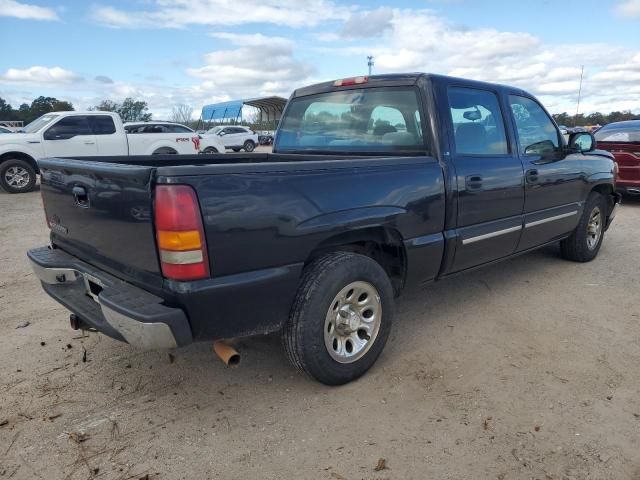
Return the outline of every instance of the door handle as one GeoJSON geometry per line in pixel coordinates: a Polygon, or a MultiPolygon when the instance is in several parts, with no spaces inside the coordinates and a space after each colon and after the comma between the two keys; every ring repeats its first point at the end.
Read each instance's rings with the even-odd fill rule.
{"type": "Polygon", "coordinates": [[[74,201],[76,205],[82,208],[89,208],[89,199],[87,191],[85,187],[79,186],[74,186],[72,190],[73,198],[74,196],[74,201]]]}
{"type": "Polygon", "coordinates": [[[96,143],[93,141],[85,141],[84,144],[89,145],[93,145],[96,143]]]}
{"type": "Polygon", "coordinates": [[[478,175],[470,175],[465,178],[465,184],[467,189],[470,190],[476,190],[481,188],[483,180],[482,176],[478,175]]]}
{"type": "Polygon", "coordinates": [[[528,183],[537,183],[539,179],[539,173],[537,169],[531,169],[526,172],[526,179],[528,183]]]}

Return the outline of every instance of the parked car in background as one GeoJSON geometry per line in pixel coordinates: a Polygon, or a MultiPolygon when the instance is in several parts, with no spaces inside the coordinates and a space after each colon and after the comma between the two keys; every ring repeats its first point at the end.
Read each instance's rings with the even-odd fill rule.
{"type": "Polygon", "coordinates": [[[558,127],[562,135],[568,135],[569,133],[569,129],[567,126],[563,125],[559,125],[558,127]]]}
{"type": "Polygon", "coordinates": [[[594,135],[596,139],[598,148],[609,151],[613,154],[618,165],[619,170],[616,185],[619,190],[629,194],[640,195],[640,120],[631,120],[611,123],[599,128],[594,135]]]}
{"type": "MultiPolygon", "coordinates": [[[[188,127],[174,122],[149,121],[145,122],[128,122],[124,124],[124,128],[127,134],[134,135],[143,134],[152,136],[144,138],[150,138],[153,142],[172,141],[176,138],[176,134],[188,134],[197,135],[200,140],[198,146],[200,153],[212,154],[215,153],[225,153],[225,146],[219,137],[214,136],[210,136],[206,138],[188,127]]],[[[195,153],[189,148],[183,148],[175,153],[195,153]]],[[[189,147],[189,145],[181,145],[181,147],[189,147]]]]}
{"type": "Polygon", "coordinates": [[[0,134],[9,133],[14,133],[14,131],[6,127],[2,126],[0,126],[0,134]]]}
{"type": "Polygon", "coordinates": [[[221,138],[222,142],[226,148],[238,153],[242,148],[247,152],[252,152],[258,143],[259,143],[258,134],[249,128],[242,126],[216,126],[208,131],[204,137],[211,136],[217,136],[221,138]]]}
{"type": "MultiPolygon", "coordinates": [[[[364,374],[378,358],[392,329],[395,299],[403,290],[558,242],[563,258],[584,263],[596,258],[621,196],[614,191],[614,162],[611,153],[594,150],[595,141],[589,132],[573,134],[566,144],[551,117],[534,96],[518,88],[435,75],[401,74],[341,79],[295,90],[285,108],[271,153],[206,156],[202,161],[118,158],[112,163],[59,158],[41,160],[43,205],[51,232],[51,245],[28,251],[30,261],[45,291],[72,312],[72,327],[92,329],[143,348],[173,348],[197,341],[213,341],[280,331],[287,356],[294,366],[326,384],[343,384],[364,374]]],[[[546,288],[541,274],[533,289],[546,288]]],[[[401,328],[396,342],[412,334],[401,328]]]]}
{"type": "MultiPolygon", "coordinates": [[[[171,154],[188,154],[201,153],[204,149],[216,147],[220,153],[224,152],[222,144],[211,139],[203,143],[200,137],[187,127],[177,128],[171,133],[145,134],[127,133],[118,114],[110,112],[88,112],[72,111],[70,112],[54,112],[43,115],[26,126],[16,133],[9,135],[0,135],[0,186],[10,193],[19,193],[31,191],[34,187],[39,169],[37,160],[48,157],[92,157],[171,154]]],[[[130,130],[137,130],[134,126],[130,125],[130,130]]],[[[162,126],[161,130],[171,128],[162,126]]]]}

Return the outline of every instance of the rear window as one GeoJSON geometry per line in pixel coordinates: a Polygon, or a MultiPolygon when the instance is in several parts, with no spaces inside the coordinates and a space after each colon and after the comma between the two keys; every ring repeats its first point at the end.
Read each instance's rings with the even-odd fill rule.
{"type": "Polygon", "coordinates": [[[282,120],[276,139],[275,149],[279,152],[297,152],[320,151],[324,153],[367,153],[422,152],[426,150],[421,128],[423,121],[415,88],[370,88],[336,91],[296,98],[291,101],[282,120]]]}
{"type": "Polygon", "coordinates": [[[613,124],[607,125],[598,130],[594,135],[597,141],[602,142],[627,143],[640,143],[640,122],[636,123],[632,124],[613,124]]]}

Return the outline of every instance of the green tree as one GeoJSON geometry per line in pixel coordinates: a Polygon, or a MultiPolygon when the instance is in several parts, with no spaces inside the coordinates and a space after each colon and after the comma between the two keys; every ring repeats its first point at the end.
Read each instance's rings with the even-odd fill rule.
{"type": "Polygon", "coordinates": [[[88,110],[94,110],[112,112],[117,112],[120,107],[121,106],[117,103],[110,100],[104,100],[94,107],[93,107],[88,110]]]}
{"type": "Polygon", "coordinates": [[[6,100],[0,97],[0,119],[5,120],[12,120],[15,118],[12,118],[15,113],[15,112],[10,104],[6,102],[6,100]]]}
{"type": "Polygon", "coordinates": [[[146,101],[137,101],[130,97],[127,97],[119,107],[117,111],[124,122],[139,121],[150,121],[152,116],[148,111],[148,106],[146,101]]]}
{"type": "Polygon", "coordinates": [[[34,99],[30,107],[30,121],[52,111],[70,111],[74,110],[73,105],[69,102],[65,101],[61,101],[53,97],[47,97],[41,96],[35,99],[34,99]]]}

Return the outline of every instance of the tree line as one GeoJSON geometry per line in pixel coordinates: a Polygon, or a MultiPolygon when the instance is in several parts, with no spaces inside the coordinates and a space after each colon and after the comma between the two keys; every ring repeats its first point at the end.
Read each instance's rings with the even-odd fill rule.
{"type": "MultiPolygon", "coordinates": [[[[4,99],[0,97],[0,120],[13,121],[21,121],[27,124],[39,117],[47,113],[61,111],[75,111],[73,103],[52,97],[41,96],[33,100],[31,104],[25,103],[21,104],[18,108],[15,108],[4,99]]],[[[120,103],[109,100],[104,100],[98,104],[87,109],[93,111],[104,111],[115,112],[119,114],[123,121],[146,121],[151,120],[152,115],[148,110],[147,102],[127,97],[120,103]]]]}
{"type": "MultiPolygon", "coordinates": [[[[72,103],[52,97],[39,96],[30,103],[23,103],[18,108],[14,108],[4,99],[0,97],[0,120],[22,121],[26,124],[47,113],[59,111],[71,111],[75,109],[72,103]]],[[[552,115],[558,125],[572,126],[603,125],[609,123],[627,120],[635,120],[640,119],[640,114],[635,114],[630,111],[615,111],[608,114],[597,112],[585,115],[585,114],[572,115],[566,112],[552,115]]],[[[148,121],[152,119],[152,115],[148,110],[147,102],[128,97],[120,103],[109,100],[104,100],[89,109],[95,111],[106,111],[118,113],[124,122],[139,121],[148,121]]],[[[192,107],[185,104],[180,104],[173,107],[170,120],[178,123],[189,124],[193,123],[192,107]]]]}
{"type": "Polygon", "coordinates": [[[572,115],[565,112],[552,115],[558,125],[564,125],[569,127],[603,125],[610,123],[629,120],[640,120],[640,114],[635,114],[630,111],[615,111],[608,114],[597,112],[585,115],[585,114],[572,115]]]}

